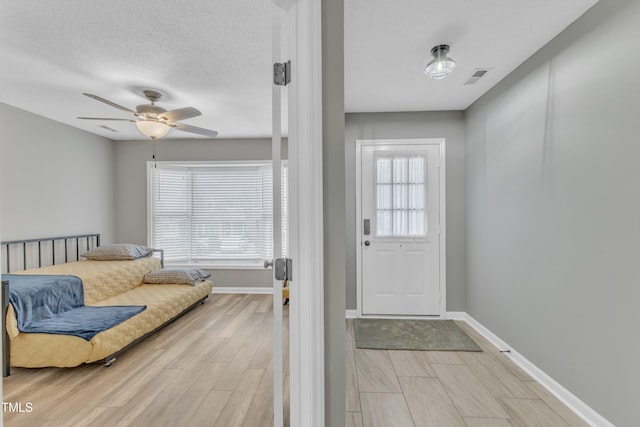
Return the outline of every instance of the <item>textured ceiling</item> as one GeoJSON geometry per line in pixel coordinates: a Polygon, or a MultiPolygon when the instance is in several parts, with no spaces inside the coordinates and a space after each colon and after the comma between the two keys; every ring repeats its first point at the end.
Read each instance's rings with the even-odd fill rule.
{"type": "MultiPolygon", "coordinates": [[[[224,1],[198,0],[182,1],[158,0],[151,2],[115,0],[108,1],[62,0],[53,2],[28,0],[0,2],[0,55],[2,62],[0,73],[0,101],[114,139],[141,139],[141,135],[132,123],[79,121],[76,116],[109,117],[128,117],[126,113],[83,96],[82,92],[89,92],[130,108],[147,101],[140,94],[145,87],[158,90],[165,95],[158,105],[170,109],[193,106],[204,114],[183,123],[217,130],[221,138],[271,135],[271,18],[279,9],[268,1],[242,0],[224,1]],[[98,125],[107,125],[118,130],[117,134],[103,129],[98,125]]],[[[192,134],[173,130],[168,136],[188,139],[192,134]]]]}
{"type": "Polygon", "coordinates": [[[400,2],[376,0],[345,0],[345,105],[348,112],[464,110],[476,100],[597,2],[596,0],[404,0],[400,2]],[[449,56],[457,61],[457,68],[443,80],[431,80],[424,75],[423,70],[431,58],[430,49],[438,44],[450,44],[449,56]],[[463,85],[476,68],[490,68],[489,72],[474,85],[463,85]]]}
{"type": "MultiPolygon", "coordinates": [[[[158,104],[168,110],[189,106],[197,107],[203,114],[184,123],[219,131],[219,138],[259,137],[270,136],[271,18],[279,9],[268,0],[192,0],[188,2],[157,0],[153,2],[60,0],[54,2],[24,0],[0,2],[0,101],[112,139],[142,139],[133,123],[80,121],[76,116],[127,117],[126,113],[83,96],[82,92],[89,92],[130,108],[145,102],[140,93],[144,89],[155,89],[166,95],[158,104]],[[116,132],[103,129],[101,125],[112,127],[116,132]]],[[[404,111],[464,109],[590,7],[597,0],[404,0],[400,2],[376,0],[345,0],[345,102],[347,111],[404,111]],[[451,56],[458,61],[458,68],[446,80],[430,81],[421,71],[430,59],[429,49],[439,43],[451,43],[451,56]],[[463,86],[475,67],[490,67],[490,72],[474,86],[463,86]]],[[[173,130],[167,137],[181,138],[198,136],[173,130]]]]}

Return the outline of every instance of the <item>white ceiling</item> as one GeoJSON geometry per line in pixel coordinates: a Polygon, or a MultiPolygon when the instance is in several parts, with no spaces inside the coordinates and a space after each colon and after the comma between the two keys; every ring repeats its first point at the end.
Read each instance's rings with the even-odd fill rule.
{"type": "MultiPolygon", "coordinates": [[[[91,2],[84,0],[35,1],[0,1],[0,101],[111,139],[142,139],[133,123],[81,121],[76,116],[113,117],[128,118],[126,113],[83,96],[82,92],[89,92],[130,108],[146,102],[140,94],[144,88],[159,90],[165,96],[158,104],[168,110],[188,106],[197,107],[204,115],[183,122],[196,126],[217,130],[220,138],[263,137],[270,135],[271,17],[279,9],[267,0],[195,0],[180,2],[175,0],[91,2]],[[107,125],[118,132],[103,129],[99,125],[107,125]]],[[[400,2],[377,0],[345,0],[345,103],[347,112],[441,110],[464,109],[594,4],[598,0],[404,0],[400,2]],[[430,47],[447,42],[459,67],[443,81],[430,80],[421,72],[430,58],[430,47]],[[463,86],[464,82],[476,67],[488,67],[492,70],[474,86],[463,86]]],[[[173,130],[167,137],[181,138],[198,136],[173,130]]]]}
{"type": "Polygon", "coordinates": [[[411,0],[394,1],[373,0],[345,0],[345,103],[347,112],[464,110],[598,1],[594,0],[411,0]],[[443,80],[433,80],[426,77],[423,70],[432,57],[430,53],[431,48],[440,44],[450,44],[449,56],[457,62],[457,68],[443,80]],[[489,72],[474,85],[463,85],[476,68],[490,68],[489,72]]]}

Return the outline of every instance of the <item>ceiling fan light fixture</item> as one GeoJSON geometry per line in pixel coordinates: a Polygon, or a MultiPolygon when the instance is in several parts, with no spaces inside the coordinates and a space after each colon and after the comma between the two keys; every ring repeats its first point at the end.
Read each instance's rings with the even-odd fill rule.
{"type": "Polygon", "coordinates": [[[144,135],[153,140],[164,137],[172,127],[180,131],[192,133],[212,138],[216,137],[218,133],[213,130],[198,127],[182,123],[179,121],[200,116],[202,113],[194,107],[185,107],[168,111],[154,103],[162,97],[161,93],[151,90],[145,90],[144,94],[151,104],[143,104],[136,107],[136,111],[95,95],[84,93],[85,96],[134,115],[138,119],[124,118],[77,117],[78,119],[108,121],[123,121],[136,123],[138,130],[144,135]]]}
{"type": "Polygon", "coordinates": [[[456,68],[456,61],[446,56],[450,49],[449,45],[444,44],[442,45],[437,45],[431,49],[431,53],[434,57],[434,59],[428,63],[423,72],[429,77],[433,79],[442,79],[448,75],[452,71],[456,68]]]}
{"type": "Polygon", "coordinates": [[[170,131],[171,127],[164,123],[160,121],[150,120],[140,120],[135,122],[137,127],[142,134],[153,140],[161,138],[165,136],[170,131]]]}

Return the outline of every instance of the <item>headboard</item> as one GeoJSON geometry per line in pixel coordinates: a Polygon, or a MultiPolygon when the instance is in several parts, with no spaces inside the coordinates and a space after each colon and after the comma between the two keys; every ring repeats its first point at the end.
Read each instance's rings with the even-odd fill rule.
{"type": "Polygon", "coordinates": [[[52,265],[80,260],[80,254],[92,248],[100,246],[100,233],[78,235],[21,240],[6,241],[0,242],[4,262],[2,268],[2,273],[10,273],[11,271],[22,270],[33,268],[39,268],[46,265],[52,265]]]}

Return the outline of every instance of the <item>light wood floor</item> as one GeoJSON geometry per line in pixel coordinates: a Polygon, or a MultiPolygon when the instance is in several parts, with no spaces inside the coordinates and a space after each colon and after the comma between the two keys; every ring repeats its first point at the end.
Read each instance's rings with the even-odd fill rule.
{"type": "MultiPolygon", "coordinates": [[[[3,402],[31,402],[34,410],[29,413],[4,413],[4,426],[186,426],[259,427],[272,425],[272,312],[271,295],[214,294],[209,301],[121,355],[113,366],[86,365],[75,368],[12,369],[12,376],[3,379],[3,402]]],[[[347,320],[347,427],[433,427],[586,426],[580,419],[465,323],[457,323],[483,347],[484,352],[426,352],[363,350],[354,348],[351,322],[347,320]]],[[[284,372],[288,373],[288,345],[285,345],[284,372]]],[[[288,312],[285,307],[284,336],[288,335],[288,312]]],[[[285,405],[288,401],[288,376],[285,380],[285,405]]]]}
{"type": "MultiPolygon", "coordinates": [[[[4,426],[20,426],[195,426],[243,426],[252,427],[273,425],[273,406],[272,297],[268,295],[213,294],[207,302],[119,356],[115,364],[107,368],[101,365],[85,365],[75,368],[12,369],[12,376],[3,379],[4,402],[32,402],[33,410],[29,413],[4,413],[4,426]]],[[[284,336],[288,337],[288,309],[284,308],[284,336]]],[[[288,345],[285,344],[284,372],[288,374],[288,345]]],[[[288,405],[288,375],[285,379],[285,405],[288,405]]],[[[284,420],[288,426],[288,408],[284,420]]]]}
{"type": "Polygon", "coordinates": [[[347,319],[347,427],[507,427],[514,426],[579,427],[588,426],[584,422],[464,322],[457,322],[485,351],[479,352],[395,351],[355,349],[353,339],[352,321],[347,319]]]}

